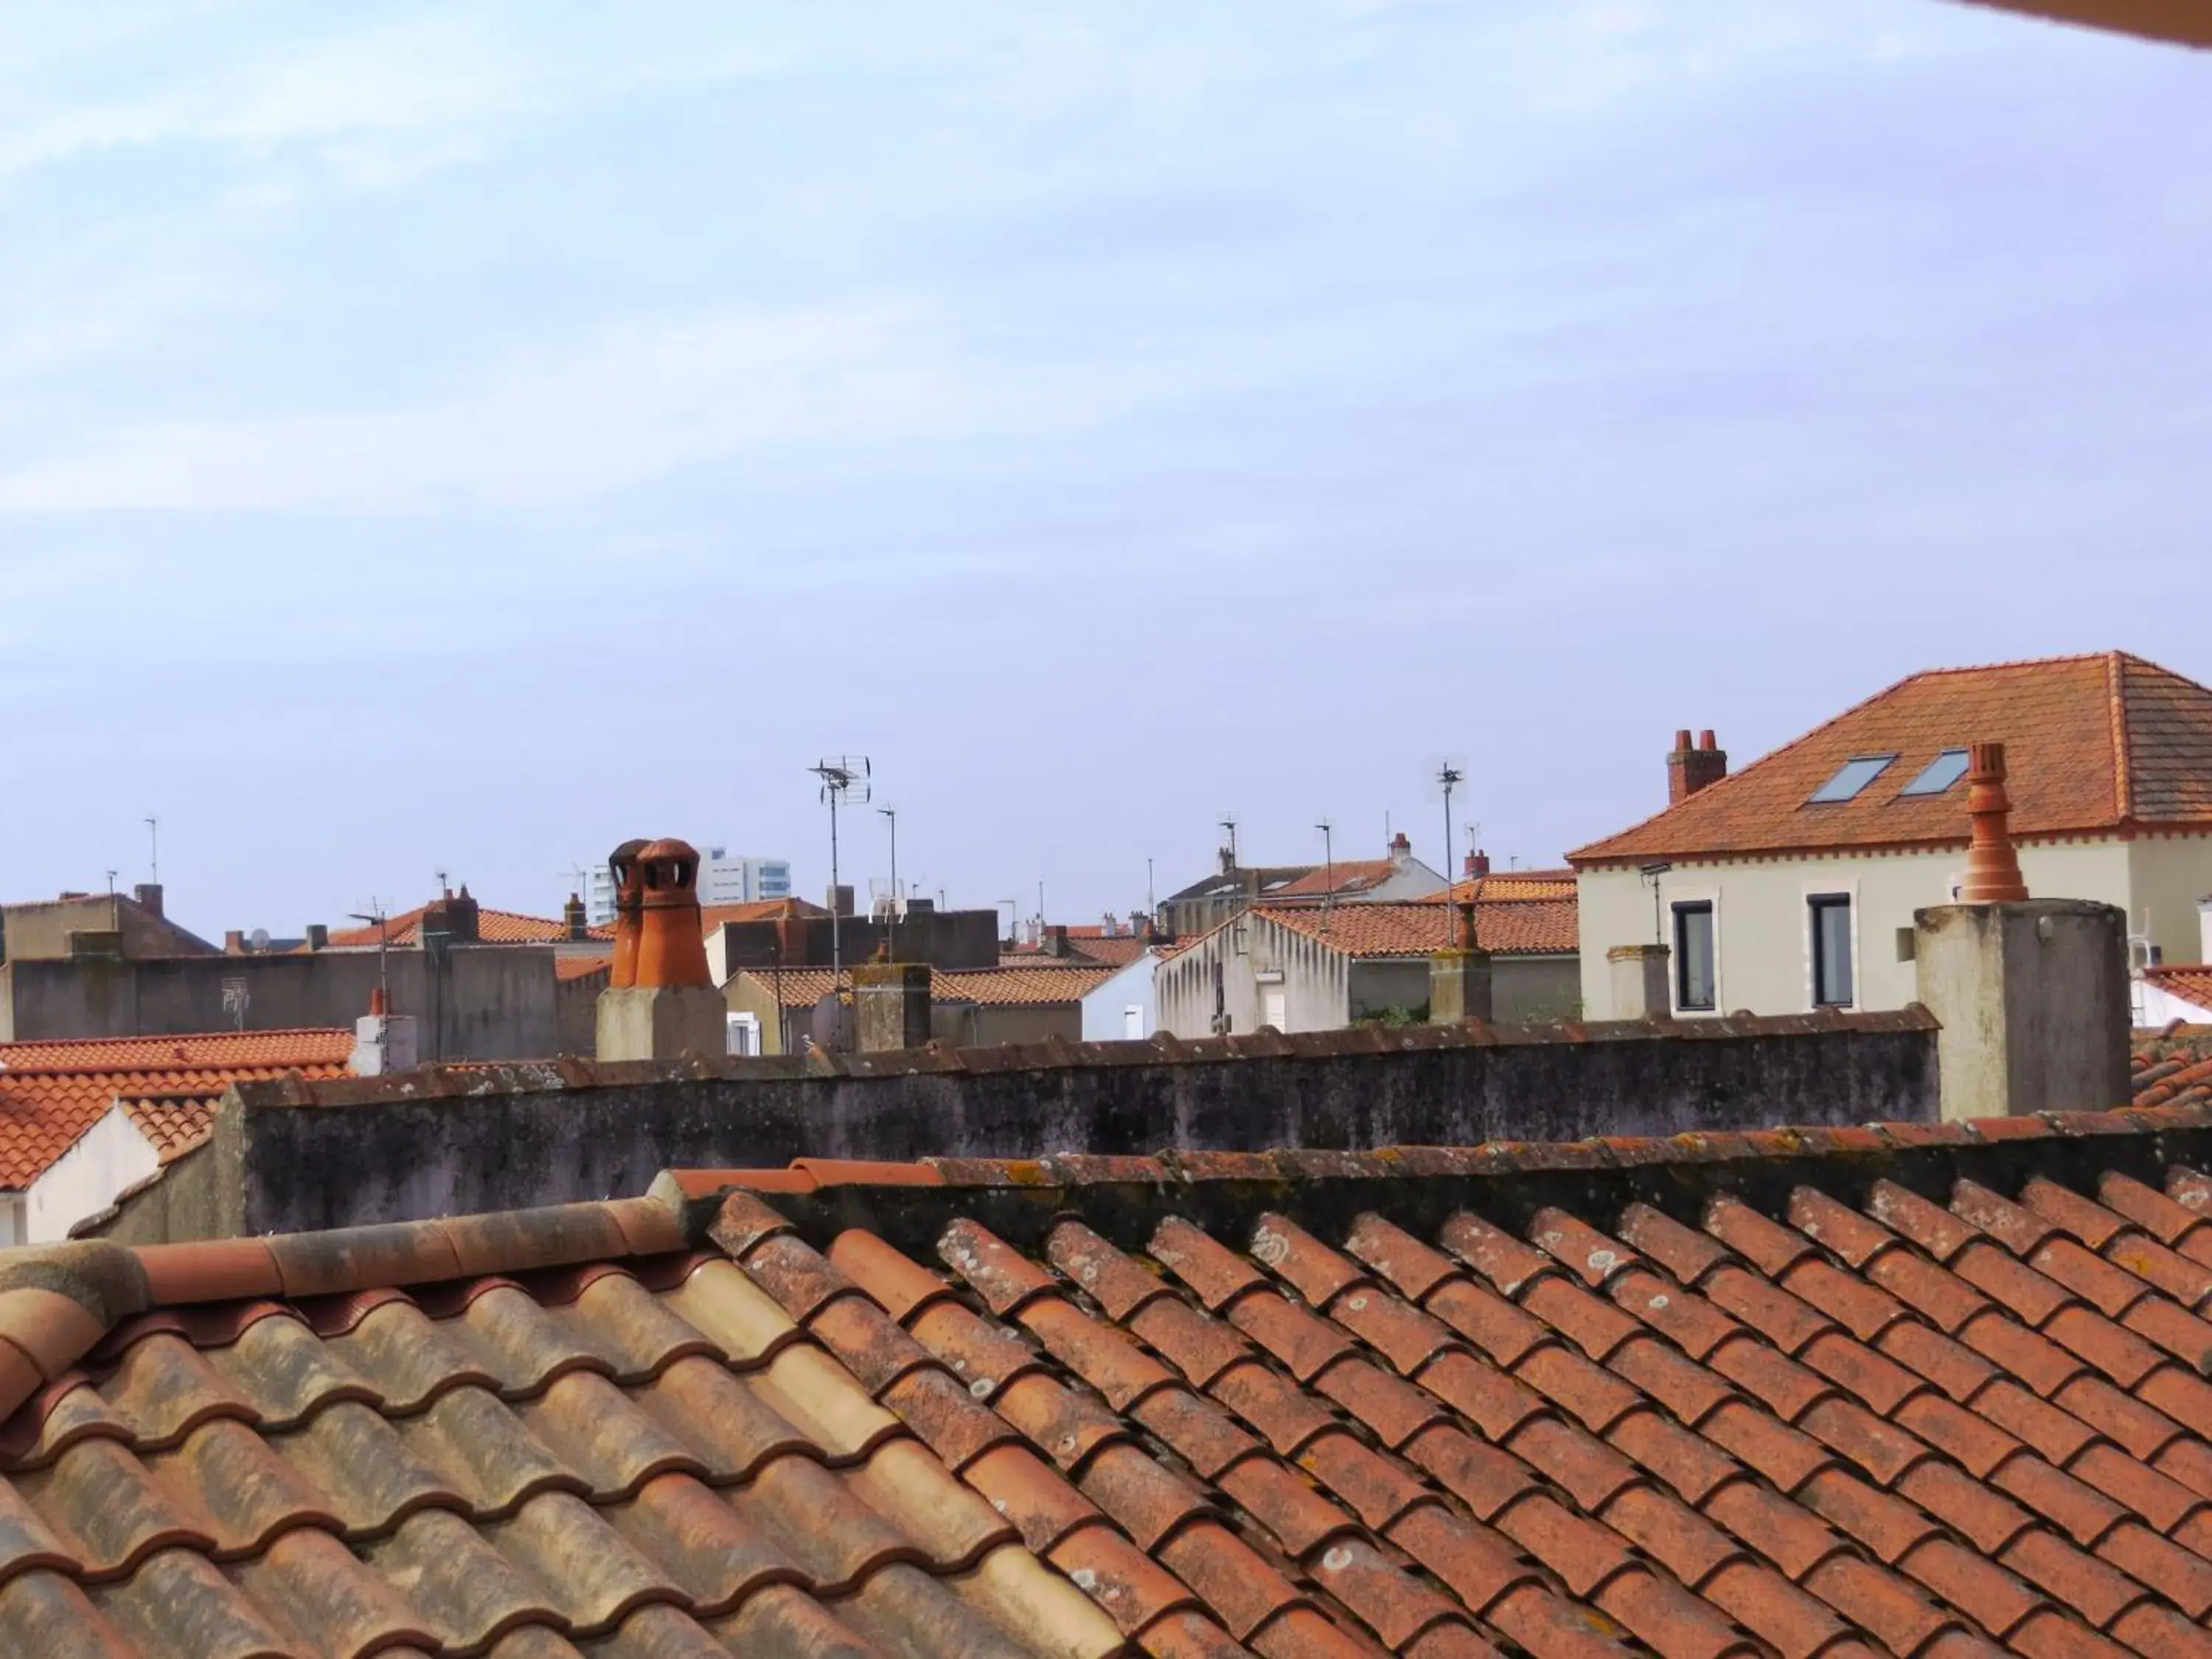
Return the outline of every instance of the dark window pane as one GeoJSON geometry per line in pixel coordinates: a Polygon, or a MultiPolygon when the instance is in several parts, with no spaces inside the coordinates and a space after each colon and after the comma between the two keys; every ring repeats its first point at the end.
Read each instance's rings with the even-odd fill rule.
{"type": "Polygon", "coordinates": [[[1967,769],[1969,756],[1966,749],[1948,749],[1940,752],[1899,793],[1901,797],[1941,794],[1963,776],[1967,769]]]}
{"type": "Polygon", "coordinates": [[[1830,804],[1851,800],[1896,758],[1893,754],[1852,757],[1849,760],[1809,798],[1809,804],[1830,804]]]}
{"type": "Polygon", "coordinates": [[[1712,908],[1710,903],[1679,903],[1674,908],[1677,1006],[1687,1010],[1710,1010],[1715,1006],[1714,939],[1712,908]]]}
{"type": "Polygon", "coordinates": [[[1814,1002],[1819,1006],[1846,1006],[1854,1001],[1850,941],[1850,902],[1848,896],[1822,896],[1810,900],[1814,1002]]]}

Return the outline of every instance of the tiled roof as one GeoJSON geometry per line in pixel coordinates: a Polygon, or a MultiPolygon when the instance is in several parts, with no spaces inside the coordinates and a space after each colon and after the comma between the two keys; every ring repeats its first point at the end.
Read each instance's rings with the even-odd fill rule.
{"type": "MultiPolygon", "coordinates": [[[[558,920],[478,907],[478,937],[481,942],[501,944],[562,942],[568,939],[566,923],[558,920]]],[[[422,919],[427,905],[386,918],[385,936],[390,945],[410,946],[420,944],[422,919]]],[[[329,946],[354,948],[375,946],[380,941],[380,930],[374,924],[344,930],[332,930],[326,941],[329,946]]],[[[592,931],[592,937],[611,937],[611,927],[592,931]]]]}
{"type": "Polygon", "coordinates": [[[1285,898],[1352,894],[1370,890],[1389,880],[1396,867],[1389,858],[1366,860],[1342,860],[1314,867],[1292,881],[1270,888],[1268,896],[1285,898]]]}
{"type": "Polygon", "coordinates": [[[1486,876],[1463,878],[1455,884],[1449,895],[1452,902],[1465,902],[1470,898],[1483,900],[1533,898],[1574,898],[1577,896],[1577,874],[1572,869],[1496,872],[1486,876]]]}
{"type": "Polygon", "coordinates": [[[2151,968],[2144,970],[2143,977],[2147,982],[2163,989],[2187,1002],[2212,1011],[2212,963],[2151,968]]]}
{"type": "Polygon", "coordinates": [[[736,923],[794,918],[798,919],[826,917],[830,913],[825,907],[797,897],[757,901],[702,908],[702,927],[710,933],[725,923],[736,923]]]}
{"type": "Polygon", "coordinates": [[[2135,823],[2212,825],[2212,690],[2125,653],[1922,672],[1899,683],[1780,749],[1638,825],[1570,854],[1576,864],[1814,848],[1963,844],[1968,836],[1963,781],[1936,795],[1899,799],[1899,794],[1940,752],[1983,740],[2005,744],[2014,836],[2109,831],[2135,823]],[[1850,757],[1893,753],[1897,757],[1851,800],[1810,805],[1808,799],[1850,757]]]}
{"type": "Polygon", "coordinates": [[[1124,1631],[1156,1652],[1152,1621],[1182,1607],[1261,1652],[1656,1654],[1669,1659],[2185,1656],[2212,1653],[2212,1110],[1526,1146],[891,1165],[873,1190],[822,1189],[809,1170],[673,1177],[704,1203],[735,1181],[712,1231],[748,1275],[1021,1530],[1030,1547],[1108,1600],[1124,1631]]]}
{"type": "Polygon", "coordinates": [[[2139,1034],[2132,1053],[2134,1104],[2145,1107],[2172,1104],[2212,1108],[2212,1025],[2191,1026],[2177,1024],[2154,1034],[2139,1034]]]}
{"type": "MultiPolygon", "coordinates": [[[[1343,904],[1326,909],[1310,905],[1258,907],[1256,914],[1355,957],[1431,955],[1454,942],[1458,920],[1455,908],[1437,900],[1399,902],[1343,904]]],[[[1498,954],[1569,954],[1578,949],[1578,908],[1571,895],[1562,898],[1477,901],[1476,939],[1484,949],[1498,954]]]]}
{"type": "MultiPolygon", "coordinates": [[[[966,1001],[988,1006],[1047,1005],[1076,1001],[1119,970],[1110,966],[1061,961],[973,969],[932,969],[932,998],[938,1002],[966,1001]]],[[[781,1006],[811,1009],[839,984],[839,978],[826,969],[786,969],[781,973],[781,1006]]],[[[774,994],[780,977],[773,969],[753,967],[743,970],[754,983],[774,994]]],[[[849,969],[843,979],[849,985],[849,969]]]]}
{"type": "Polygon", "coordinates": [[[133,1121],[147,1129],[154,1107],[161,1108],[161,1133],[148,1136],[167,1157],[204,1139],[215,1103],[234,1081],[274,1079],[295,1070],[312,1079],[344,1075],[354,1034],[339,1029],[310,1030],[197,1034],[176,1036],[0,1043],[0,1189],[25,1188],[61,1157],[119,1098],[131,1107],[133,1121]]]}
{"type": "Polygon", "coordinates": [[[1051,958],[1038,945],[1024,944],[1001,952],[1001,966],[1027,966],[1041,960],[1070,962],[1083,964],[1103,963],[1121,968],[1139,958],[1158,941],[1133,933],[1104,936],[1097,932],[1069,928],[1069,957],[1051,958]]]}
{"type": "MultiPolygon", "coordinates": [[[[273,1659],[276,1656],[702,1659],[707,1654],[1100,1658],[1123,1646],[1109,1613],[1023,1546],[1017,1519],[999,1513],[743,1272],[695,1242],[662,1203],[644,1199],[341,1233],[125,1249],[105,1243],[0,1255],[0,1653],[43,1659],[273,1659]]],[[[947,1392],[933,1375],[896,1394],[901,1403],[947,1392]]]]}
{"type": "Polygon", "coordinates": [[[586,978],[597,975],[611,974],[613,957],[608,955],[563,955],[556,957],[554,966],[556,980],[563,981],[586,978]]]}

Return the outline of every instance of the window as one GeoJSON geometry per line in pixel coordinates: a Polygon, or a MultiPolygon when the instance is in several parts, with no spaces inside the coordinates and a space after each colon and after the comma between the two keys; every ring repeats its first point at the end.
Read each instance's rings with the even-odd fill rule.
{"type": "Polygon", "coordinates": [[[1674,906],[1676,1006],[1683,1011],[1711,1011],[1716,1007],[1713,907],[1710,901],[1677,902],[1674,906]]]}
{"type": "Polygon", "coordinates": [[[1965,775],[1968,766],[1968,752],[1964,747],[1942,750],[1899,793],[1899,798],[1937,795],[1943,793],[1965,775]]]}
{"type": "Polygon", "coordinates": [[[1839,769],[1809,798],[1808,804],[1832,804],[1852,800],[1897,757],[1893,753],[1855,757],[1846,761],[1839,769]]]}
{"type": "Polygon", "coordinates": [[[1817,1007],[1850,1006],[1854,1000],[1851,939],[1851,902],[1849,895],[1820,895],[1808,898],[1813,974],[1813,1001],[1817,1007]]]}
{"type": "Polygon", "coordinates": [[[1264,988],[1262,1024],[1279,1032],[1286,1028],[1285,998],[1285,989],[1280,985],[1264,988]]]}

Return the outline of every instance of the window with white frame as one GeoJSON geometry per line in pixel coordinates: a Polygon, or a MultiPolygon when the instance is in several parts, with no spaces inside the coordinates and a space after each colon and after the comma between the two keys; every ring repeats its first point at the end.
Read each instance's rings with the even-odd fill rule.
{"type": "Polygon", "coordinates": [[[1711,900],[1680,901],[1673,904],[1675,1004],[1678,1010],[1689,1012],[1712,1011],[1717,1006],[1717,982],[1715,953],[1714,908],[1711,900]]]}

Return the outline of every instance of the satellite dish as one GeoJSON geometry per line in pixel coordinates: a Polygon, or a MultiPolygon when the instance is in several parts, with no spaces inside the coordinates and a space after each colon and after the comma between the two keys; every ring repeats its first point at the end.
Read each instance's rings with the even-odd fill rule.
{"type": "Polygon", "coordinates": [[[252,949],[258,951],[266,950],[270,941],[270,936],[266,927],[257,927],[250,933],[248,942],[252,949]]]}

